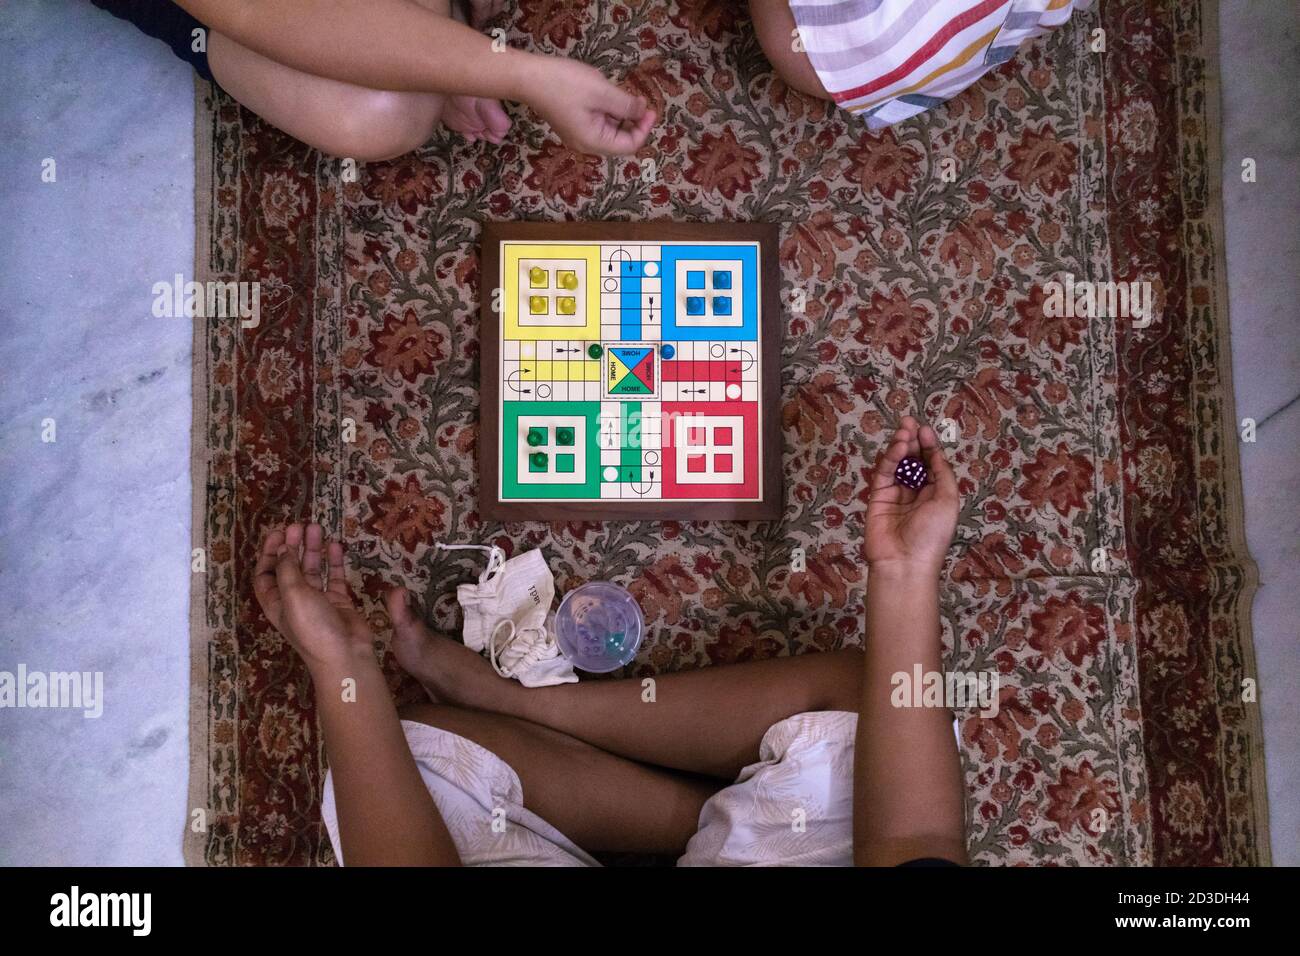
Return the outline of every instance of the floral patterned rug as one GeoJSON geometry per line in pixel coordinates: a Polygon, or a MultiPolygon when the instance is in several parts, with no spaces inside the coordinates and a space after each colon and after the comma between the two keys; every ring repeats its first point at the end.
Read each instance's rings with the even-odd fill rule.
{"type": "MultiPolygon", "coordinates": [[[[642,674],[861,644],[865,574],[859,555],[867,470],[889,425],[910,408],[957,426],[952,446],[965,502],[942,596],[950,665],[1001,674],[998,716],[960,715],[973,858],[981,864],[1255,864],[1269,859],[1258,715],[1238,690],[1253,668],[1248,612],[1256,574],[1243,544],[1221,261],[1215,13],[1210,1],[1112,0],[1019,55],[950,104],[880,135],[776,80],[735,0],[519,0],[508,26],[512,44],[582,58],[650,98],[662,118],[651,144],[636,159],[608,160],[572,155],[521,109],[510,141],[499,149],[442,135],[416,154],[347,173],[201,85],[198,100],[198,277],[261,282],[262,325],[250,330],[220,319],[198,328],[195,355],[194,543],[209,556],[193,596],[192,807],[206,811],[185,835],[188,860],[208,864],[327,864],[333,858],[318,815],[323,758],[306,672],[257,611],[249,586],[257,543],[268,524],[311,516],[348,539],[355,585],[382,634],[381,591],[399,581],[421,594],[436,626],[457,629],[454,587],[479,569],[432,548],[436,539],[544,549],[562,592],[592,578],[623,582],[640,599],[652,631],[630,673],[642,674]],[[787,506],[781,523],[483,523],[476,511],[479,231],[484,219],[751,219],[781,224],[782,301],[807,303],[788,313],[782,381],[787,506]],[[1152,325],[1045,316],[1043,283],[1065,277],[1151,281],[1160,311],[1152,325]],[[807,570],[790,572],[793,547],[806,548],[807,570]],[[1092,52],[1095,29],[1105,30],[1106,52],[1092,52]],[[655,159],[656,181],[639,175],[655,159]]],[[[395,694],[414,692],[389,660],[395,694]]]]}

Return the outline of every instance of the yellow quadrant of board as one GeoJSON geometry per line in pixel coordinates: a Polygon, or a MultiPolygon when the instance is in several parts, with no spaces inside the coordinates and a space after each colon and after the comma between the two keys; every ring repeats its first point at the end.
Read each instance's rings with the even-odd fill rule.
{"type": "MultiPolygon", "coordinates": [[[[600,337],[600,267],[599,244],[569,245],[535,245],[504,242],[502,262],[503,299],[502,326],[504,340],[598,341],[600,337]],[[585,325],[519,326],[518,319],[520,297],[529,295],[529,285],[521,271],[520,259],[584,260],[586,265],[585,300],[585,325]]],[[[576,294],[583,295],[583,290],[574,290],[576,294]]]]}

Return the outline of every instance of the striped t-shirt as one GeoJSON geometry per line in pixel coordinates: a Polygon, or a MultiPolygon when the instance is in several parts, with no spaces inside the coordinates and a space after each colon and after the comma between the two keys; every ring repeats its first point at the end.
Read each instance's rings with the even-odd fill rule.
{"type": "Polygon", "coordinates": [[[871,129],[891,125],[945,102],[979,79],[984,73],[1011,58],[1021,43],[1067,22],[1075,8],[1087,8],[1092,0],[793,0],[791,7],[803,46],[818,76],[838,106],[865,116],[871,129]]]}

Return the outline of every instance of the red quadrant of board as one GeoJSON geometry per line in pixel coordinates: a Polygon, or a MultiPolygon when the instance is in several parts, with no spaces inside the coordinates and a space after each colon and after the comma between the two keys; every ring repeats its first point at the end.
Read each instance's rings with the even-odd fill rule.
{"type": "Polygon", "coordinates": [[[758,404],[754,402],[662,402],[661,436],[664,452],[663,497],[704,499],[719,498],[759,498],[759,455],[758,404]],[[676,441],[680,429],[685,443],[678,447],[676,441]],[[708,481],[690,480],[705,475],[711,476],[708,481]]]}

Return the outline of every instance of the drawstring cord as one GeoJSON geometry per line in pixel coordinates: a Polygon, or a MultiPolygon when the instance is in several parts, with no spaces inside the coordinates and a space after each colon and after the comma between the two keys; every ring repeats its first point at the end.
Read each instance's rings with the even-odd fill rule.
{"type": "Polygon", "coordinates": [[[494,669],[501,677],[510,678],[520,671],[535,664],[551,646],[553,638],[545,627],[532,626],[523,628],[516,628],[513,620],[505,619],[498,622],[490,636],[488,645],[489,659],[494,669]],[[535,641],[527,653],[508,670],[501,666],[499,659],[514,643],[529,632],[533,632],[540,635],[540,639],[535,641]],[[498,650],[497,644],[498,636],[503,628],[509,628],[510,635],[498,650]]]}
{"type": "Polygon", "coordinates": [[[499,546],[467,545],[450,545],[435,541],[435,549],[450,551],[461,550],[475,550],[488,552],[489,556],[488,563],[484,571],[478,578],[478,584],[484,584],[504,566],[506,559],[504,551],[499,546]]]}

